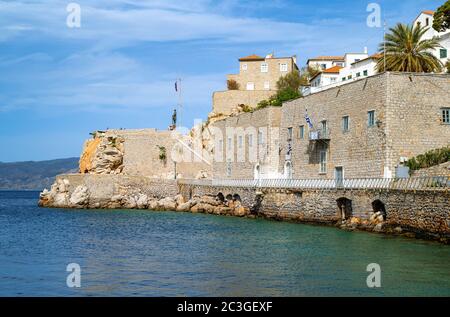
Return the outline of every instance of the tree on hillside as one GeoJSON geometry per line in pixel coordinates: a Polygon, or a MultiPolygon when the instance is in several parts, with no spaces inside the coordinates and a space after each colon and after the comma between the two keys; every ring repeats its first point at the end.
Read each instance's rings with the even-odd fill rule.
{"type": "Polygon", "coordinates": [[[384,43],[381,43],[379,50],[382,56],[378,61],[377,68],[379,72],[385,71],[384,66],[386,63],[386,71],[411,72],[441,72],[443,65],[440,60],[430,52],[441,46],[436,38],[430,39],[421,39],[429,28],[423,27],[419,25],[412,26],[399,23],[394,27],[390,29],[390,33],[386,34],[385,38],[386,44],[386,52],[384,48],[384,43]]]}
{"type": "Polygon", "coordinates": [[[436,31],[440,32],[444,32],[448,29],[450,29],[450,0],[448,0],[440,7],[437,10],[434,14],[434,18],[433,27],[436,31]]]}

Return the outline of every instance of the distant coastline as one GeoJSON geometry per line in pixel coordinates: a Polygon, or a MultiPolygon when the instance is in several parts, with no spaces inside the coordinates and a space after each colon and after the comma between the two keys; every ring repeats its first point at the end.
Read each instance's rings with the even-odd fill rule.
{"type": "Polygon", "coordinates": [[[63,158],[65,159],[60,159],[41,161],[31,161],[6,163],[0,162],[0,191],[40,191],[51,186],[55,179],[55,176],[62,173],[69,173],[78,171],[78,164],[79,158],[63,158]]]}

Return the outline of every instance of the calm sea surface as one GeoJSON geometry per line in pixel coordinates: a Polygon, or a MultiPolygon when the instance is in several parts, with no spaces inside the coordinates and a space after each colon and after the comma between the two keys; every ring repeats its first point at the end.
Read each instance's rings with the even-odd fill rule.
{"type": "Polygon", "coordinates": [[[183,213],[136,211],[87,211],[52,209],[37,208],[38,192],[0,192],[0,296],[258,296],[337,296],[341,295],[374,296],[450,296],[450,247],[436,243],[365,233],[352,233],[333,228],[216,216],[183,213]],[[374,290],[366,287],[366,268],[369,263],[378,263],[382,270],[382,288],[374,290]],[[66,286],[66,265],[77,262],[81,267],[81,288],[73,289],[66,286]]]}

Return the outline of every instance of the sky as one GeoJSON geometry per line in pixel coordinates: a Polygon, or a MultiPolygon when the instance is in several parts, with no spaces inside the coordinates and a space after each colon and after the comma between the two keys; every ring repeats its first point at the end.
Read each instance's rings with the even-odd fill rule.
{"type": "Polygon", "coordinates": [[[8,1],[0,0],[0,161],[6,162],[53,159],[79,156],[84,142],[92,131],[110,128],[148,128],[167,129],[177,100],[174,84],[177,78],[181,78],[183,109],[181,116],[183,126],[191,127],[195,119],[205,119],[212,106],[212,92],[226,89],[226,75],[238,72],[238,58],[252,54],[265,55],[273,52],[277,56],[297,55],[299,66],[303,66],[308,58],[320,55],[342,55],[347,52],[362,52],[366,46],[372,54],[382,40],[383,29],[367,27],[368,3],[378,3],[389,27],[399,22],[411,23],[421,10],[435,10],[445,0],[385,0],[381,1],[343,0],[339,1],[279,0],[104,0],[92,1],[28,0],[8,1]],[[69,28],[66,22],[68,16],[67,5],[72,2],[79,4],[81,11],[81,27],[69,28]]]}

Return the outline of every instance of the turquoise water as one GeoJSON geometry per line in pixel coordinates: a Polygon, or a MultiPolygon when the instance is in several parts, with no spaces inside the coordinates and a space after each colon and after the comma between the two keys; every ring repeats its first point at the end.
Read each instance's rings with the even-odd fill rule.
{"type": "Polygon", "coordinates": [[[38,192],[0,192],[0,296],[207,296],[433,296],[450,296],[450,246],[429,242],[360,232],[352,233],[332,228],[227,217],[181,213],[138,211],[91,211],[44,209],[36,207],[38,192]],[[382,271],[382,289],[369,289],[366,284],[368,263],[379,263],[382,271]],[[75,289],[66,287],[66,265],[77,262],[81,267],[81,288],[75,289]]]}

